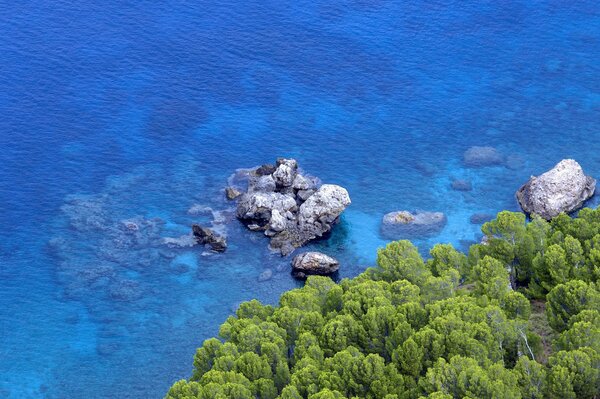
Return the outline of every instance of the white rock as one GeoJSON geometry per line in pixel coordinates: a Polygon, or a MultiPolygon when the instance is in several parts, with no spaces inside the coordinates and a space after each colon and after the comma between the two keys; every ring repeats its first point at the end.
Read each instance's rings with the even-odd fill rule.
{"type": "Polygon", "coordinates": [[[536,214],[547,220],[549,220],[562,212],[569,213],[581,207],[585,201],[591,197],[594,193],[596,182],[594,178],[585,175],[580,165],[575,160],[567,159],[561,161],[550,170],[537,177],[533,176],[516,193],[517,198],[523,210],[527,213],[536,214]]]}

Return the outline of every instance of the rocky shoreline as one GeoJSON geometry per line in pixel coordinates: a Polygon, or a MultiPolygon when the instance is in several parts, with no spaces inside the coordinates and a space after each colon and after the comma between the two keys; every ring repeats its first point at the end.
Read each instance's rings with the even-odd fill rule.
{"type": "MultiPolygon", "coordinates": [[[[286,256],[313,240],[324,236],[332,230],[343,212],[352,203],[347,190],[341,186],[330,184],[322,184],[320,179],[303,172],[295,159],[278,158],[274,165],[267,164],[248,169],[238,169],[228,180],[229,185],[225,189],[226,199],[236,202],[235,215],[249,230],[261,232],[270,239],[269,249],[282,256],[286,256]]],[[[596,180],[584,174],[580,165],[574,160],[566,159],[538,177],[533,176],[515,193],[518,201],[525,213],[539,216],[548,220],[562,212],[569,213],[580,208],[594,193],[596,180]]],[[[447,225],[447,217],[443,212],[402,210],[387,213],[383,216],[380,229],[381,236],[390,240],[424,238],[438,234],[447,225]]],[[[339,270],[339,262],[324,253],[311,251],[295,256],[291,262],[293,276],[302,279],[312,274],[331,275],[339,270]]],[[[193,235],[170,240],[182,246],[198,244],[204,245],[215,252],[224,252],[227,247],[226,237],[198,224],[193,224],[193,235]]],[[[464,153],[464,162],[467,167],[477,168],[503,165],[510,157],[505,157],[492,147],[472,147],[464,153]]],[[[451,187],[457,191],[472,191],[471,181],[454,179],[451,187]]],[[[470,218],[471,224],[482,224],[494,218],[488,213],[474,213],[470,218]]],[[[258,277],[259,281],[268,281],[273,275],[269,268],[258,277]]]]}

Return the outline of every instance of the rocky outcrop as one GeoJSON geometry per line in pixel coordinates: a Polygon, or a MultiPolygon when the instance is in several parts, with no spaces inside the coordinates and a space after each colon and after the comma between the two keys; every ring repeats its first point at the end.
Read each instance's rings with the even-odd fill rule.
{"type": "Polygon", "coordinates": [[[463,159],[466,166],[471,167],[481,167],[502,165],[504,162],[504,156],[497,150],[493,147],[489,146],[473,146],[466,150],[463,155],[463,159]]]}
{"type": "Polygon", "coordinates": [[[227,247],[226,239],[222,236],[218,235],[212,230],[208,228],[203,227],[197,224],[193,224],[192,229],[193,235],[196,240],[198,244],[204,245],[208,245],[211,249],[217,252],[224,252],[227,247]]]}
{"type": "Polygon", "coordinates": [[[439,212],[426,212],[422,211],[414,213],[407,211],[396,211],[384,215],[381,227],[381,233],[385,238],[392,239],[415,238],[428,236],[436,234],[445,226],[447,219],[443,213],[439,212]]]}
{"type": "Polygon", "coordinates": [[[548,221],[562,212],[569,213],[581,207],[585,201],[591,197],[594,193],[596,182],[594,178],[585,175],[580,165],[575,160],[567,159],[561,161],[550,170],[537,177],[533,176],[516,193],[517,198],[524,212],[531,214],[537,214],[548,221]]]}
{"type": "Polygon", "coordinates": [[[308,242],[329,232],[347,206],[351,203],[348,193],[343,187],[329,184],[321,185],[319,179],[302,173],[295,159],[278,158],[275,166],[265,165],[249,170],[239,170],[229,179],[229,183],[237,181],[239,189],[244,190],[241,176],[245,173],[247,177],[247,189],[238,199],[236,215],[251,231],[262,231],[271,238],[270,246],[272,250],[287,255],[308,242]]]}
{"type": "Polygon", "coordinates": [[[319,252],[307,252],[295,256],[292,262],[292,274],[297,278],[305,278],[309,275],[329,275],[335,273],[339,268],[339,262],[335,259],[329,256],[319,252]]]}

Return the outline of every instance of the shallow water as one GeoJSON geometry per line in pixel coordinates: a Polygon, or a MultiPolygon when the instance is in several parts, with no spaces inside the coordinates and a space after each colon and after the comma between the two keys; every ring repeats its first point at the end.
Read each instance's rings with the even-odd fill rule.
{"type": "Polygon", "coordinates": [[[348,188],[353,202],[330,239],[309,245],[342,260],[341,277],[353,276],[374,262],[376,249],[387,242],[378,233],[382,214],[398,209],[444,211],[449,221],[439,235],[415,241],[424,253],[434,242],[450,242],[461,248],[478,239],[479,227],[468,222],[472,213],[518,209],[513,192],[532,174],[539,174],[567,156],[577,159],[592,176],[600,177],[600,161],[595,144],[600,137],[600,7],[596,2],[520,1],[407,2],[373,1],[249,2],[175,2],[159,6],[153,3],[37,1],[0,6],[0,241],[0,398],[134,398],[161,397],[173,381],[190,375],[194,349],[213,334],[240,301],[255,298],[274,304],[280,293],[299,284],[290,277],[289,260],[269,253],[266,238],[245,230],[233,218],[221,191],[233,170],[273,161],[278,156],[296,157],[305,171],[348,188]],[[225,255],[207,254],[198,248],[170,249],[159,240],[187,233],[192,222],[209,222],[217,216],[217,227],[227,232],[230,246],[225,255]],[[508,164],[482,168],[467,168],[462,153],[472,145],[492,145],[511,160],[508,164]],[[452,191],[452,177],[472,180],[472,192],[452,191]],[[196,204],[216,211],[192,215],[187,211],[196,204]],[[272,280],[258,283],[259,274],[272,268],[272,280]],[[141,228],[132,232],[121,222],[132,220],[141,228]]]}

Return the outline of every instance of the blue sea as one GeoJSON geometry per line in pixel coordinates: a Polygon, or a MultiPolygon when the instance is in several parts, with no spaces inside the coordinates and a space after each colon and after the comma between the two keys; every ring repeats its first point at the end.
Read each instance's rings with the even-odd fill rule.
{"type": "Polygon", "coordinates": [[[276,161],[277,156],[295,157],[306,172],[347,188],[353,201],[330,238],[308,245],[341,260],[341,277],[355,276],[375,261],[376,249],[386,244],[379,231],[381,218],[387,211],[406,210],[444,211],[449,222],[437,235],[414,239],[424,256],[435,242],[449,242],[462,249],[480,238],[480,225],[470,223],[471,214],[519,209],[513,194],[521,184],[565,158],[576,158],[587,173],[600,178],[600,4],[595,1],[384,1],[134,1],[0,1],[0,398],[161,398],[174,381],[191,376],[193,353],[244,300],[255,298],[274,305],[282,292],[301,285],[290,276],[290,259],[269,253],[266,236],[246,230],[232,215],[233,204],[224,198],[223,189],[234,170],[276,161]],[[162,245],[162,239],[188,233],[192,223],[214,224],[228,236],[229,248],[225,254],[214,254],[197,247],[177,249],[162,245]],[[466,166],[462,155],[471,146],[494,146],[507,160],[500,165],[475,168],[466,166]],[[453,191],[452,179],[470,180],[472,191],[453,191]],[[257,281],[268,268],[273,272],[271,280],[257,281]],[[129,231],[126,223],[135,223],[137,230],[129,231]]]}

